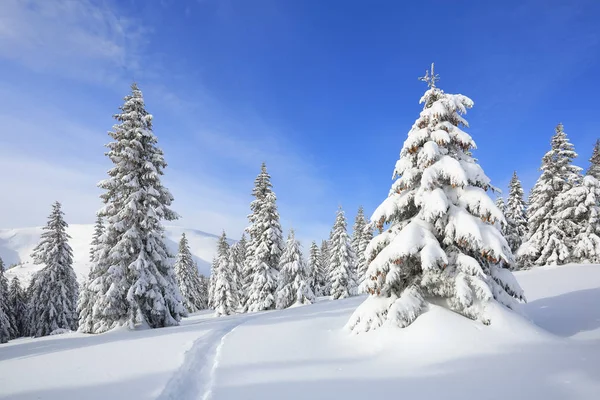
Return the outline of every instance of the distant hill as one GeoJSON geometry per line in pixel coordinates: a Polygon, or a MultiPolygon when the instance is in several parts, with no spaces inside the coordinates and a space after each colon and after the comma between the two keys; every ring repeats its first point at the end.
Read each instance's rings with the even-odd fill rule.
{"type": "MultiPolygon", "coordinates": [[[[32,263],[31,252],[39,241],[42,230],[41,226],[32,228],[0,229],[0,254],[7,268],[13,265],[18,264],[6,271],[6,275],[10,279],[17,275],[24,285],[28,284],[33,274],[43,267],[32,263]]],[[[181,234],[185,232],[188,239],[191,251],[201,273],[208,276],[211,262],[216,252],[218,236],[197,230],[173,226],[168,226],[165,230],[165,241],[171,253],[176,255],[181,234]]],[[[73,249],[74,257],[74,269],[80,282],[84,280],[90,268],[89,257],[89,250],[94,228],[93,224],[85,225],[69,225],[68,232],[71,237],[70,244],[73,249]]]]}

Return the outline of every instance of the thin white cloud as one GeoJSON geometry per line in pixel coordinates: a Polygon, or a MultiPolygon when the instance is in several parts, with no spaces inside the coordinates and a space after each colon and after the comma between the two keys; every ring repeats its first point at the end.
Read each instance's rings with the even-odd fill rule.
{"type": "Polygon", "coordinates": [[[0,57],[16,62],[37,72],[56,73],[67,77],[99,82],[114,80],[126,70],[133,73],[139,68],[138,54],[142,28],[127,19],[117,15],[104,5],[85,0],[3,0],[0,4],[0,57]]]}
{"type": "MultiPolygon", "coordinates": [[[[253,181],[263,160],[267,162],[278,196],[284,229],[294,228],[301,239],[326,237],[332,220],[319,221],[314,211],[322,208],[327,185],[311,159],[301,154],[302,150],[285,139],[285,135],[254,113],[240,114],[226,107],[204,90],[181,96],[174,87],[169,87],[152,71],[139,71],[145,78],[142,86],[150,112],[154,113],[158,125],[163,116],[175,117],[181,125],[173,129],[183,129],[185,145],[180,147],[168,138],[179,133],[157,131],[160,145],[166,149],[167,169],[163,182],[175,195],[174,209],[183,217],[177,224],[218,234],[224,228],[233,239],[239,237],[247,223],[253,181]],[[192,167],[185,157],[196,162],[192,167]]],[[[100,204],[96,182],[104,177],[109,166],[101,146],[109,140],[106,132],[111,126],[83,120],[38,98],[17,83],[0,83],[0,132],[20,132],[15,136],[0,136],[0,168],[6,171],[18,171],[3,178],[3,190],[9,196],[0,196],[0,227],[38,226],[44,224],[51,202],[62,201],[69,223],[91,223],[100,204]]],[[[140,23],[115,14],[106,4],[87,1],[6,0],[0,3],[0,57],[36,72],[95,83],[113,82],[111,89],[127,90],[128,75],[118,68],[126,65],[129,70],[137,70],[142,57],[139,33],[147,29],[140,23]]],[[[69,96],[69,86],[64,86],[62,95],[69,96]]],[[[113,111],[119,106],[120,95],[113,111]]]]}

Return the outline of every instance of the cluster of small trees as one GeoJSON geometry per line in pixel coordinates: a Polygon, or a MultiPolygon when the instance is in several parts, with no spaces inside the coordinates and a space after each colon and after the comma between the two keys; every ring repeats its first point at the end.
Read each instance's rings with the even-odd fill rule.
{"type": "Polygon", "coordinates": [[[364,277],[365,261],[358,254],[365,248],[371,234],[361,209],[357,217],[352,242],[348,235],[343,211],[339,209],[330,239],[323,242],[320,249],[313,241],[309,263],[304,259],[300,244],[291,230],[284,244],[275,195],[264,163],[255,183],[246,237],[230,246],[224,232],[220,239],[209,279],[199,274],[186,237],[182,235],[174,265],[164,243],[162,222],[179,218],[170,208],[173,197],[160,181],[167,163],[152,131],[152,115],[146,111],[142,93],[134,82],[120,110],[114,117],[118,121],[109,134],[113,140],[109,143],[107,156],[113,164],[106,179],[97,184],[104,192],[101,196],[104,205],[98,212],[90,250],[91,269],[83,284],[80,288],[73,268],[72,252],[60,203],[55,203],[39,243],[32,255],[34,262],[44,267],[33,276],[28,288],[24,290],[16,277],[9,285],[0,268],[0,341],[21,336],[42,336],[73,330],[89,333],[101,333],[118,326],[147,326],[152,328],[175,325],[186,315],[209,307],[215,310],[216,315],[228,315],[235,312],[252,312],[312,303],[317,295],[331,295],[337,299],[356,294],[356,284],[364,277]]]}
{"type": "Polygon", "coordinates": [[[365,218],[361,207],[357,215],[352,238],[347,234],[347,224],[343,210],[339,208],[329,240],[323,241],[320,248],[313,240],[310,247],[309,258],[305,260],[300,243],[291,229],[285,242],[282,236],[282,231],[271,179],[263,162],[252,193],[255,198],[250,205],[249,226],[241,240],[230,246],[224,232],[219,241],[217,254],[212,264],[208,295],[208,306],[215,310],[217,316],[243,312],[251,312],[285,308],[314,302],[316,296],[331,295],[333,299],[345,298],[357,294],[357,283],[364,279],[367,261],[359,255],[366,247],[372,236],[371,226],[365,218]]]}
{"type": "Polygon", "coordinates": [[[498,198],[497,204],[506,217],[502,224],[502,231],[516,259],[513,268],[520,269],[546,265],[560,265],[570,263],[600,263],[600,141],[596,142],[590,162],[590,166],[584,176],[581,169],[572,163],[577,156],[573,146],[569,141],[562,124],[558,124],[551,140],[551,149],[542,157],[541,175],[532,189],[526,202],[521,184],[515,171],[510,183],[507,201],[498,198]]]}

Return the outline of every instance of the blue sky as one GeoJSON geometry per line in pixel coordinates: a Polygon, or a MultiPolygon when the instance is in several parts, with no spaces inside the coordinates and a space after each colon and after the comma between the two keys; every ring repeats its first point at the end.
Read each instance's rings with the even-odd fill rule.
{"type": "Polygon", "coordinates": [[[303,240],[326,237],[339,204],[343,206],[351,220],[359,203],[370,213],[387,195],[394,164],[407,133],[420,111],[418,100],[426,88],[418,79],[433,61],[441,78],[439,86],[447,92],[466,94],[476,105],[467,115],[471,133],[479,147],[475,154],[495,185],[505,188],[515,168],[528,189],[538,177],[538,168],[556,124],[562,121],[580,156],[576,163],[585,168],[593,145],[600,132],[595,118],[599,111],[600,65],[600,3],[593,1],[512,1],[500,2],[394,1],[188,0],[124,0],[82,1],[7,0],[0,2],[0,164],[3,172],[0,206],[0,227],[43,225],[52,200],[62,200],[70,223],[91,223],[100,204],[95,186],[110,166],[103,154],[114,114],[135,78],[155,119],[155,132],[169,162],[164,181],[176,198],[174,207],[183,217],[177,224],[217,233],[223,228],[237,238],[246,224],[251,187],[261,162],[266,160],[277,193],[284,228],[294,227],[303,240]]]}

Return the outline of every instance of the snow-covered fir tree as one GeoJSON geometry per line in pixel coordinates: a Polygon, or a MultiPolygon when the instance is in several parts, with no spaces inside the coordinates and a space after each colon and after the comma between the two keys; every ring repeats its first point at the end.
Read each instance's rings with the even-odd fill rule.
{"type": "Polygon", "coordinates": [[[70,238],[66,231],[68,225],[65,221],[60,202],[55,202],[52,207],[52,211],[37,246],[33,250],[32,257],[35,264],[41,264],[45,266],[33,276],[30,286],[29,310],[30,330],[30,335],[37,337],[48,335],[58,329],[76,330],[78,325],[77,318],[77,307],[78,285],[75,273],[72,267],[72,250],[68,242],[70,238]]]}
{"type": "Polygon", "coordinates": [[[596,141],[590,161],[590,166],[587,171],[585,175],[591,176],[600,181],[600,139],[596,141]]]}
{"type": "Polygon", "coordinates": [[[495,202],[496,207],[503,213],[504,213],[505,209],[505,202],[503,197],[502,196],[498,196],[495,202]]]}
{"type": "Polygon", "coordinates": [[[283,251],[282,234],[275,194],[272,190],[272,185],[264,163],[255,182],[253,193],[255,199],[251,204],[252,213],[248,216],[250,224],[247,230],[250,237],[250,243],[248,248],[247,261],[248,265],[246,269],[251,277],[251,282],[247,290],[247,297],[245,309],[250,312],[274,309],[276,305],[275,295],[277,290],[278,270],[279,260],[283,251]]]}
{"type": "Polygon", "coordinates": [[[213,304],[216,316],[230,315],[235,313],[239,306],[239,301],[235,285],[233,267],[231,263],[230,252],[231,250],[227,240],[225,232],[224,231],[219,240],[215,266],[215,273],[213,295],[213,304]]]}
{"type": "Polygon", "coordinates": [[[203,304],[205,304],[205,308],[211,308],[209,305],[209,283],[210,279],[204,275],[200,273],[200,280],[201,288],[200,292],[203,296],[203,304]]]}
{"type": "Polygon", "coordinates": [[[320,249],[319,248],[315,241],[313,241],[310,248],[308,269],[310,274],[309,278],[309,282],[312,290],[315,296],[323,296],[327,278],[325,269],[323,267],[320,249]]]}
{"type": "Polygon", "coordinates": [[[582,184],[574,186],[568,191],[558,197],[557,202],[557,208],[564,210],[557,217],[575,224],[576,234],[569,246],[570,254],[570,261],[577,263],[600,263],[600,182],[591,175],[587,174],[583,179],[582,184]]]}
{"type": "Polygon", "coordinates": [[[506,225],[504,229],[504,234],[506,239],[513,254],[517,254],[517,251],[520,247],[527,233],[527,223],[525,211],[526,208],[524,198],[524,192],[520,181],[515,170],[511,179],[509,186],[509,192],[506,205],[503,211],[506,221],[506,225]]]}
{"type": "Polygon", "coordinates": [[[179,242],[178,254],[174,264],[174,271],[183,301],[183,303],[188,313],[193,313],[203,309],[207,308],[206,299],[206,294],[202,294],[202,285],[200,280],[200,276],[196,262],[193,259],[185,233],[183,233],[179,242]]]}
{"type": "Polygon", "coordinates": [[[114,116],[118,123],[109,134],[113,140],[107,146],[109,150],[107,155],[114,165],[108,172],[109,178],[99,183],[99,187],[105,191],[101,196],[105,205],[97,214],[104,220],[105,232],[101,237],[98,247],[98,260],[93,264],[86,285],[91,300],[80,306],[80,330],[89,333],[101,333],[118,326],[126,325],[133,329],[137,325],[146,325],[152,328],[177,325],[186,313],[163,237],[163,220],[170,221],[177,218],[177,214],[169,208],[174,198],[161,181],[166,164],[162,150],[157,147],[157,139],[152,130],[152,115],[146,111],[142,93],[134,82],[120,109],[122,111],[114,116]]]}
{"type": "Polygon", "coordinates": [[[215,255],[212,261],[210,271],[210,275],[207,279],[208,291],[208,308],[210,309],[214,309],[214,290],[215,284],[216,270],[218,259],[218,255],[219,254],[215,255]]]}
{"type": "Polygon", "coordinates": [[[284,309],[294,305],[304,305],[313,303],[315,299],[314,294],[308,282],[307,269],[302,255],[300,243],[295,237],[294,231],[290,230],[283,255],[281,256],[279,268],[279,280],[277,294],[277,309],[284,309]]]}
{"type": "Polygon", "coordinates": [[[230,251],[230,263],[233,275],[234,288],[237,294],[240,304],[245,296],[242,294],[245,278],[245,271],[244,267],[246,255],[247,243],[246,236],[242,234],[242,238],[231,246],[230,251]]]}
{"type": "Polygon", "coordinates": [[[12,338],[15,338],[27,335],[29,332],[28,315],[27,300],[24,291],[17,276],[10,281],[8,300],[9,300],[9,307],[11,323],[13,327],[12,338]]]}
{"type": "MultiPolygon", "coordinates": [[[[77,306],[77,311],[80,321],[87,321],[88,326],[91,322],[91,317],[92,305],[94,300],[93,296],[94,292],[89,290],[89,274],[80,290],[77,306]]],[[[101,237],[104,232],[104,226],[102,218],[98,216],[94,227],[94,231],[90,245],[90,262],[93,266],[98,261],[101,237]]],[[[85,332],[92,328],[87,326],[85,332]]]]}
{"type": "Polygon", "coordinates": [[[576,227],[576,235],[571,242],[570,250],[571,252],[571,261],[579,263],[600,263],[600,182],[596,176],[600,174],[600,142],[597,141],[590,159],[590,166],[581,184],[576,185],[566,192],[558,197],[557,202],[558,208],[564,210],[558,217],[574,223],[576,227]]]}
{"type": "Polygon", "coordinates": [[[321,266],[323,270],[324,276],[324,284],[322,288],[322,293],[320,294],[327,297],[330,293],[330,273],[329,275],[330,267],[329,240],[322,240],[320,250],[321,262],[321,266]]]}
{"type": "Polygon", "coordinates": [[[364,226],[360,241],[358,247],[358,253],[356,256],[356,261],[357,265],[356,270],[356,281],[359,294],[360,293],[364,293],[363,283],[365,279],[368,266],[368,261],[366,257],[366,250],[368,245],[373,238],[373,230],[370,222],[364,226]]]}
{"type": "Polygon", "coordinates": [[[565,202],[558,203],[558,199],[580,182],[580,168],[571,164],[573,160],[577,155],[565,132],[562,124],[558,124],[551,142],[551,150],[546,153],[542,159],[542,173],[532,190],[527,211],[528,227],[528,239],[526,243],[519,251],[520,263],[526,267],[563,264],[570,262],[570,252],[571,242],[575,237],[577,229],[575,222],[564,218],[565,202]]]}
{"type": "Polygon", "coordinates": [[[17,333],[15,329],[15,322],[11,314],[8,283],[6,276],[4,274],[4,262],[0,257],[0,343],[5,343],[10,339],[17,337],[17,333]]]}
{"type": "Polygon", "coordinates": [[[447,94],[435,86],[436,76],[433,70],[424,77],[430,87],[420,100],[424,107],[405,140],[393,176],[395,180],[387,197],[374,213],[371,220],[376,223],[380,233],[371,242],[366,251],[369,265],[364,286],[370,297],[354,312],[346,327],[356,333],[375,329],[383,325],[406,327],[427,309],[426,298],[438,298],[453,310],[470,318],[490,323],[485,306],[494,299],[512,309],[523,296],[521,288],[507,267],[513,263],[513,258],[507,243],[498,228],[503,216],[486,192],[490,187],[490,180],[469,153],[476,146],[471,137],[459,127],[468,125],[462,115],[474,104],[467,96],[447,94]]]}
{"type": "Polygon", "coordinates": [[[90,245],[90,262],[96,262],[98,257],[97,258],[98,247],[100,243],[100,239],[104,231],[104,226],[102,218],[98,216],[95,223],[94,227],[94,231],[90,245]]]}
{"type": "Polygon", "coordinates": [[[356,294],[357,290],[354,269],[354,256],[351,246],[350,239],[347,233],[347,226],[345,216],[341,206],[338,210],[335,223],[332,230],[332,234],[329,245],[330,266],[329,277],[331,284],[331,290],[330,294],[334,300],[346,298],[356,294]]]}
{"type": "Polygon", "coordinates": [[[359,206],[353,227],[352,237],[351,242],[351,246],[353,251],[355,255],[358,255],[360,243],[364,232],[365,227],[368,223],[364,215],[364,210],[362,206],[359,206]]]}

